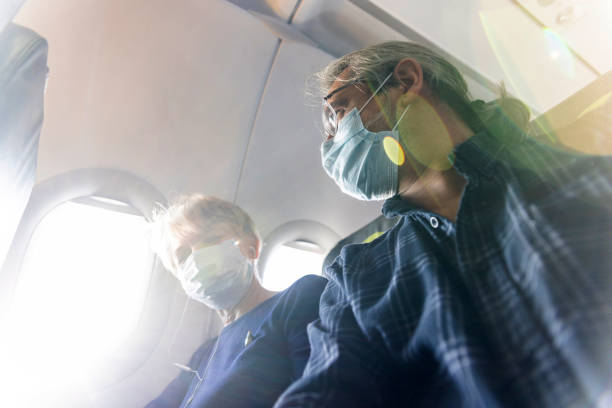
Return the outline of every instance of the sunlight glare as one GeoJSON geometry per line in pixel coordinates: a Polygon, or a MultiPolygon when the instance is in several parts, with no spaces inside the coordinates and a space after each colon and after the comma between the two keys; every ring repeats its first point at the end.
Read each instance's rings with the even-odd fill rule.
{"type": "Polygon", "coordinates": [[[87,381],[87,374],[108,353],[114,350],[129,334],[134,327],[141,312],[151,268],[147,224],[143,217],[103,209],[89,205],[67,202],[55,208],[41,222],[33,234],[23,262],[9,316],[9,335],[3,338],[0,350],[3,366],[0,370],[0,380],[7,391],[0,398],[0,406],[27,406],[38,401],[33,399],[55,394],[87,381]]]}
{"type": "Polygon", "coordinates": [[[322,264],[324,259],[324,255],[318,252],[294,248],[287,245],[280,245],[274,249],[267,261],[262,284],[267,289],[273,291],[281,291],[287,288],[297,280],[305,275],[310,274],[321,275],[322,264]]]}

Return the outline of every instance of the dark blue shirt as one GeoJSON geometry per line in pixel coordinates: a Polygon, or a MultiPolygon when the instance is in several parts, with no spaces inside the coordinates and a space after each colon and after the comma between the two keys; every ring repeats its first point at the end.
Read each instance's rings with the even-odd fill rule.
{"type": "Polygon", "coordinates": [[[467,180],[455,224],[440,215],[416,208],[397,196],[384,202],[384,215],[401,217],[396,225],[372,243],[347,245],[326,271],[330,280],[321,298],[320,319],[308,327],[312,351],[303,378],[294,383],[279,400],[276,407],[586,407],[602,403],[602,392],[612,389],[612,160],[608,157],[597,157],[560,152],[532,141],[510,124],[499,133],[480,132],[454,150],[454,166],[467,180]]]}
{"type": "Polygon", "coordinates": [[[298,280],[289,288],[275,295],[224,328],[218,338],[203,344],[192,357],[188,366],[196,370],[203,380],[199,381],[195,373],[181,373],[164,391],[158,398],[146,406],[150,408],[171,407],[207,407],[218,408],[241,407],[271,407],[282,392],[290,383],[301,376],[310,352],[306,331],[307,324],[317,318],[320,295],[326,283],[325,278],[309,275],[298,280]],[[245,347],[245,340],[250,330],[253,339],[245,347]]]}

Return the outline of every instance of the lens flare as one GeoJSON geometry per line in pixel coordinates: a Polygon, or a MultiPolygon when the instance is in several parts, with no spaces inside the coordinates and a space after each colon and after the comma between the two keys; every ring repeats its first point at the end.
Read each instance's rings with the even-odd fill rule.
{"type": "Polygon", "coordinates": [[[508,14],[500,10],[479,12],[480,21],[487,40],[504,75],[504,80],[516,96],[538,110],[547,108],[549,103],[540,82],[547,82],[554,78],[571,82],[577,79],[575,57],[564,39],[556,32],[549,28],[543,27],[531,30],[528,34],[516,31],[516,27],[510,26],[508,14]],[[530,61],[526,56],[536,59],[530,61]]]}
{"type": "Polygon", "coordinates": [[[569,78],[575,78],[575,73],[574,60],[572,53],[567,44],[560,35],[549,28],[544,28],[543,31],[546,41],[550,57],[559,67],[564,74],[569,78]]]}
{"type": "Polygon", "coordinates": [[[383,139],[383,146],[386,154],[390,161],[396,165],[399,166],[403,165],[405,161],[405,154],[403,149],[397,140],[390,136],[388,136],[383,139]]]}
{"type": "MultiPolygon", "coordinates": [[[[513,64],[511,55],[508,49],[504,46],[502,33],[498,34],[495,33],[501,30],[493,23],[494,19],[490,17],[484,12],[478,12],[485,35],[498,62],[504,74],[505,78],[510,84],[511,88],[519,92],[522,88],[518,86],[521,79],[520,74],[522,70],[513,64]]],[[[528,100],[527,95],[517,95],[528,100]]]]}

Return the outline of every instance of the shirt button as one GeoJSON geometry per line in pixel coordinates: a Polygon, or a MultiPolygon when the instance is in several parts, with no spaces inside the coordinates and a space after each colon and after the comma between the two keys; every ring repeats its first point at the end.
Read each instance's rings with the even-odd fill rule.
{"type": "Polygon", "coordinates": [[[432,215],[429,219],[429,220],[431,227],[435,229],[438,228],[439,224],[439,222],[437,218],[433,216],[432,215]]]}

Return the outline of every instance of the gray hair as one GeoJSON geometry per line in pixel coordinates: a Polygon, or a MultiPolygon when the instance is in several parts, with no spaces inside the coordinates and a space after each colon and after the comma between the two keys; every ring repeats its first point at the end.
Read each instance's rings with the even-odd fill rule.
{"type": "Polygon", "coordinates": [[[238,236],[251,236],[259,239],[255,224],[249,215],[239,207],[227,201],[211,196],[197,193],[178,197],[168,208],[158,208],[153,217],[152,230],[152,245],[163,265],[171,272],[175,272],[179,264],[175,250],[172,245],[173,242],[183,242],[194,238],[206,238],[210,236],[210,230],[220,227],[226,228],[238,236]]]}
{"type": "MultiPolygon", "coordinates": [[[[467,85],[462,75],[455,66],[433,51],[426,47],[415,43],[398,41],[389,41],[352,52],[331,63],[315,75],[318,88],[315,92],[322,96],[326,94],[333,83],[338,80],[341,73],[347,70],[347,75],[341,80],[346,82],[357,81],[364,81],[372,89],[376,89],[393,70],[400,61],[405,58],[411,58],[417,61],[422,67],[424,80],[431,91],[454,110],[473,130],[477,130],[487,123],[494,113],[500,110],[521,129],[525,129],[529,121],[529,111],[525,104],[516,99],[508,97],[502,83],[500,87],[500,98],[487,104],[482,101],[473,101],[469,93],[467,85]]],[[[381,91],[398,84],[397,80],[392,76],[381,91]]]]}

